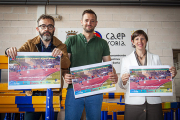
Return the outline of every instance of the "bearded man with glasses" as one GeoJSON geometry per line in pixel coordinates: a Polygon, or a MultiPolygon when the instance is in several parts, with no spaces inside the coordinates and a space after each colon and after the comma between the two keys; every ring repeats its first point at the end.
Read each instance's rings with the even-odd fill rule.
{"type": "MultiPolygon", "coordinates": [[[[42,14],[37,21],[38,27],[36,27],[36,29],[39,33],[39,35],[34,38],[29,40],[17,50],[17,48],[15,47],[8,48],[5,50],[5,54],[14,59],[16,58],[17,54],[17,52],[52,52],[52,56],[56,58],[59,54],[61,57],[61,69],[68,69],[70,65],[70,61],[68,57],[67,49],[65,44],[62,43],[59,39],[54,36],[55,27],[54,26],[54,19],[52,16],[42,14]]],[[[42,113],[42,120],[45,120],[45,113],[43,112],[26,112],[25,115],[25,120],[39,120],[42,113]]],[[[44,92],[34,91],[36,92],[26,91],[27,95],[40,96],[44,96],[46,95],[46,91],[44,92]]],[[[54,118],[54,120],[57,120],[57,113],[56,111],[54,118]]],[[[63,80],[61,76],[61,89],[63,85],[63,80]]]]}

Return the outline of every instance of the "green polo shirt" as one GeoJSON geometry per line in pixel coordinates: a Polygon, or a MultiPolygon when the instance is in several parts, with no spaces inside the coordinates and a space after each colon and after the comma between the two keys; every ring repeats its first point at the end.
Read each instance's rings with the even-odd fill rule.
{"type": "MultiPolygon", "coordinates": [[[[101,63],[102,61],[103,56],[107,56],[110,55],[110,50],[107,41],[96,36],[95,36],[87,42],[87,41],[84,35],[80,33],[80,34],[73,36],[69,37],[65,42],[65,43],[67,47],[67,52],[70,53],[71,53],[70,62],[71,60],[71,66],[69,67],[74,67],[86,65],[98,63],[101,63]]],[[[72,85],[69,85],[68,88],[72,88],[72,85]]]]}

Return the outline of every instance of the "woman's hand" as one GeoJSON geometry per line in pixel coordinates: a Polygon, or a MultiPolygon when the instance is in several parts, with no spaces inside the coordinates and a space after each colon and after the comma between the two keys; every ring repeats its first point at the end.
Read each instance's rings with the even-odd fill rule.
{"type": "Polygon", "coordinates": [[[176,76],[177,72],[175,67],[170,67],[169,70],[171,73],[172,74],[172,78],[174,78],[176,76]]]}
{"type": "Polygon", "coordinates": [[[125,84],[126,86],[128,79],[129,81],[130,74],[128,73],[124,73],[126,74],[123,74],[121,78],[124,86],[125,84]]]}

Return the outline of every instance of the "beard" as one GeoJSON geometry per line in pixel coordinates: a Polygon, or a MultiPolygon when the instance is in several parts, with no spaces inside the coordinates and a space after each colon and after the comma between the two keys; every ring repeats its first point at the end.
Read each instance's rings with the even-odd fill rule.
{"type": "Polygon", "coordinates": [[[49,31],[48,31],[41,33],[39,31],[39,34],[42,40],[46,41],[50,41],[53,37],[54,33],[54,30],[51,34],[49,31]],[[47,33],[50,35],[45,35],[47,33]]]}
{"type": "Polygon", "coordinates": [[[86,29],[86,27],[87,26],[83,27],[84,31],[88,33],[90,33],[94,32],[94,28],[90,29],[86,29]]]}

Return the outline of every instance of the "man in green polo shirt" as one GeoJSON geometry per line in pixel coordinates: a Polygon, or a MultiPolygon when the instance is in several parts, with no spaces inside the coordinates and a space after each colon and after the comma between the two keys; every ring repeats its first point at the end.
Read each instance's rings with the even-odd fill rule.
{"type": "MultiPolygon", "coordinates": [[[[67,46],[67,51],[71,62],[71,66],[69,67],[74,67],[92,64],[104,62],[111,61],[110,52],[109,47],[106,41],[94,35],[94,28],[96,27],[97,23],[97,17],[93,10],[85,10],[82,15],[81,25],[83,26],[83,33],[73,36],[68,38],[65,43],[67,46]]],[[[64,75],[65,81],[68,85],[68,87],[65,105],[65,120],[80,120],[84,108],[85,106],[86,114],[86,118],[89,120],[100,120],[101,118],[101,109],[103,98],[103,94],[99,94],[81,98],[75,99],[72,83],[72,79],[75,79],[74,75],[68,74],[70,73],[65,73],[64,75]]],[[[117,83],[118,79],[116,72],[113,70],[115,72],[110,75],[109,79],[113,81],[113,83],[117,83]]]]}

